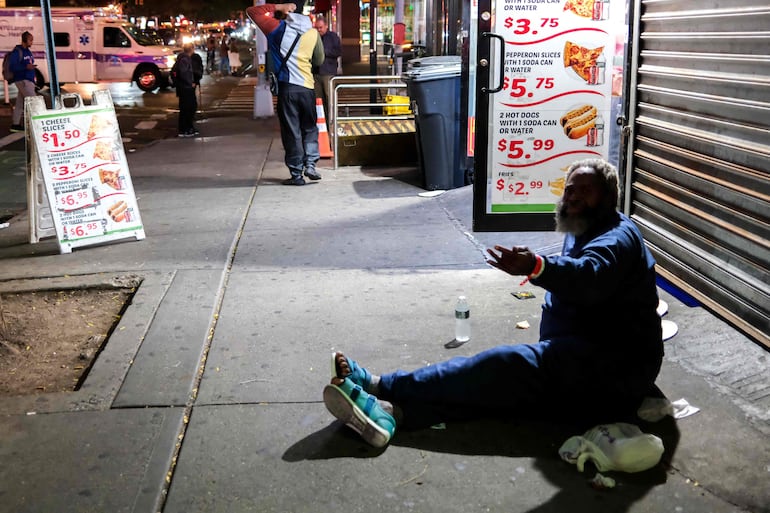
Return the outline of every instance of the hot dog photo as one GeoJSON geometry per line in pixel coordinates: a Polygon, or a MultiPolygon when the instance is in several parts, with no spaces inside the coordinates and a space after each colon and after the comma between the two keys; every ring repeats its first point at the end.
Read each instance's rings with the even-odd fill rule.
{"type": "Polygon", "coordinates": [[[597,123],[598,109],[594,106],[589,104],[585,104],[571,110],[561,117],[560,122],[565,134],[571,139],[580,139],[585,137],[595,128],[597,123]]]}
{"type": "Polygon", "coordinates": [[[114,203],[108,208],[107,212],[114,222],[121,222],[126,220],[127,210],[128,206],[126,202],[121,200],[114,203]]]}

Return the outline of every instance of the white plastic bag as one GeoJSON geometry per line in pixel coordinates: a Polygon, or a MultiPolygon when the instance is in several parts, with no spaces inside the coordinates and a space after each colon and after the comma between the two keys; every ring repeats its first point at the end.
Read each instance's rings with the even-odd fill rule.
{"type": "Polygon", "coordinates": [[[568,439],[559,450],[559,455],[563,460],[576,465],[579,471],[583,472],[585,463],[590,460],[600,472],[616,470],[631,473],[643,471],[653,467],[659,462],[664,450],[662,440],[656,436],[644,433],[635,425],[624,423],[598,425],[581,436],[575,436],[568,439]]]}
{"type": "Polygon", "coordinates": [[[676,419],[681,419],[699,412],[699,408],[691,405],[683,398],[677,401],[671,402],[665,398],[649,398],[645,398],[637,412],[638,417],[648,422],[658,422],[668,414],[676,419]]]}

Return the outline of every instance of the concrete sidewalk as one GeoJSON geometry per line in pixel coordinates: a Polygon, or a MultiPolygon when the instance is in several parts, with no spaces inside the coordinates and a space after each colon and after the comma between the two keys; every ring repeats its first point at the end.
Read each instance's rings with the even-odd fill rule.
{"type": "MultiPolygon", "coordinates": [[[[276,119],[257,120],[237,115],[207,119],[199,139],[164,140],[127,156],[146,232],[146,239],[77,250],[60,256],[54,243],[26,244],[24,214],[0,232],[0,292],[22,279],[48,286],[139,275],[144,281],[80,390],[72,393],[0,398],[0,512],[279,512],[368,511],[633,512],[770,512],[770,362],[767,352],[700,307],[690,307],[661,290],[680,332],[666,344],[666,358],[658,385],[671,400],[683,398],[702,409],[695,416],[639,426],[665,439],[665,463],[640,474],[609,473],[619,484],[612,490],[596,491],[587,484],[594,470],[582,474],[558,458],[557,449],[573,432],[568,427],[528,422],[477,421],[412,432],[399,432],[386,450],[373,450],[325,411],[320,392],[329,379],[329,355],[342,349],[375,372],[416,367],[501,344],[536,341],[542,290],[529,286],[536,300],[516,300],[520,282],[485,265],[484,249],[492,244],[524,244],[543,252],[558,252],[560,236],[553,233],[471,233],[471,187],[454,190],[433,198],[420,197],[419,172],[411,168],[321,168],[323,180],[299,188],[279,185],[287,177],[276,119]],[[443,347],[453,338],[453,306],[460,293],[469,297],[473,323],[472,341],[454,350],[443,347]],[[530,330],[515,329],[519,320],[529,320],[530,330]]],[[[17,174],[0,172],[0,192],[19,188],[17,174]]]]}

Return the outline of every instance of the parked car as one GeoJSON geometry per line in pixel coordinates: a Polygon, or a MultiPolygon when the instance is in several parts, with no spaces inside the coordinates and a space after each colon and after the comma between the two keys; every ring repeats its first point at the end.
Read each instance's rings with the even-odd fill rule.
{"type": "Polygon", "coordinates": [[[156,31],[163,41],[163,45],[164,44],[168,46],[173,46],[177,45],[177,40],[176,42],[177,37],[175,29],[169,28],[160,28],[156,30],[156,31]]]}
{"type": "Polygon", "coordinates": [[[157,30],[150,28],[142,29],[142,33],[149,38],[159,45],[166,45],[166,43],[157,30]]]}

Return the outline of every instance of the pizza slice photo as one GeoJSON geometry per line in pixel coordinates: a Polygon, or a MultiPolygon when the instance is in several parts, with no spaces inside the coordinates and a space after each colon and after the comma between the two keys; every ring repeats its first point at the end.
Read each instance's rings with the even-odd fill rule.
{"type": "Polygon", "coordinates": [[[111,134],[103,134],[101,133],[113,127],[113,124],[106,116],[98,114],[91,115],[92,116],[87,136],[89,140],[100,135],[113,135],[111,134]]]}
{"type": "Polygon", "coordinates": [[[100,159],[100,160],[113,161],[117,159],[113,150],[113,146],[111,141],[101,140],[96,143],[93,154],[93,158],[100,159]]]}
{"type": "Polygon", "coordinates": [[[592,85],[604,83],[604,76],[605,68],[603,54],[604,46],[592,48],[586,47],[567,40],[563,50],[563,60],[565,68],[570,68],[582,79],[587,83],[592,85]]]}
{"type": "Polygon", "coordinates": [[[563,11],[571,12],[578,16],[596,21],[609,19],[609,4],[608,0],[569,0],[565,3],[563,11]]]}
{"type": "Polygon", "coordinates": [[[122,190],[122,185],[120,180],[119,171],[110,170],[101,168],[99,170],[99,178],[101,183],[107,185],[112,188],[116,190],[122,190]]]}
{"type": "Polygon", "coordinates": [[[564,11],[570,11],[579,16],[589,18],[593,18],[594,6],[595,0],[568,0],[564,6],[564,11]]]}

